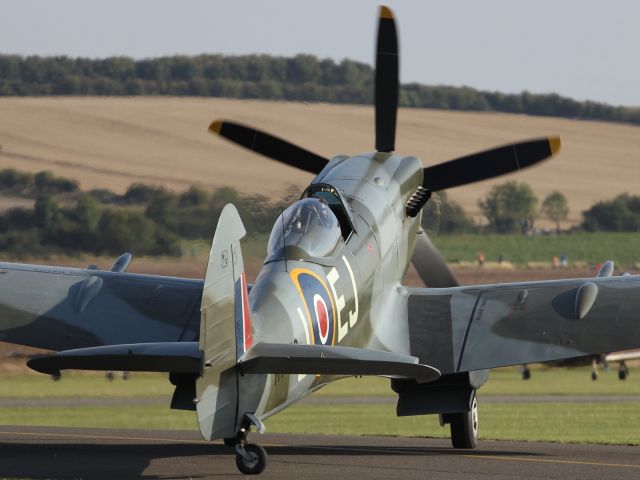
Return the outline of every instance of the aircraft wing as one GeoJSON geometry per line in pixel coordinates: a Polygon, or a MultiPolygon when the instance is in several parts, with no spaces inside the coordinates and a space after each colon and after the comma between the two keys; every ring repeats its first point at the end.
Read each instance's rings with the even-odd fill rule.
{"type": "Polygon", "coordinates": [[[105,345],[189,341],[197,339],[200,323],[200,306],[203,284],[203,280],[187,279],[98,270],[9,263],[0,263],[0,341],[4,341],[57,351],[105,345]]]}
{"type": "Polygon", "coordinates": [[[50,355],[36,357],[29,360],[26,364],[32,369],[44,374],[57,374],[64,369],[99,370],[160,372],[183,373],[200,373],[202,357],[198,342],[164,342],[160,343],[149,343],[114,345],[66,350],[50,355]]]}
{"type": "Polygon", "coordinates": [[[640,359],[640,350],[636,349],[632,350],[617,352],[613,352],[605,355],[604,360],[607,362],[623,361],[640,359]]]}
{"type": "Polygon", "coordinates": [[[239,367],[241,374],[249,373],[274,374],[314,374],[337,375],[372,375],[411,378],[420,383],[436,380],[440,375],[437,369],[426,365],[419,364],[416,357],[395,353],[355,348],[323,345],[281,344],[257,343],[239,359],[239,367]]]}
{"type": "Polygon", "coordinates": [[[418,357],[421,363],[432,365],[443,374],[478,370],[518,364],[549,361],[580,356],[632,349],[640,346],[640,275],[596,278],[460,287],[441,289],[409,289],[408,304],[408,320],[411,355],[418,357]]]}

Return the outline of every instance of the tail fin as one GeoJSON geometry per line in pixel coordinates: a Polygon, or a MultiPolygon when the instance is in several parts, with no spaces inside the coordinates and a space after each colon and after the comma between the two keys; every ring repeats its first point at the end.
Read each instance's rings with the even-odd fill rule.
{"type": "Polygon", "coordinates": [[[246,283],[240,245],[240,239],[244,237],[246,232],[236,208],[229,203],[222,210],[212,243],[202,297],[199,347],[203,352],[203,364],[202,375],[196,380],[196,409],[200,430],[205,440],[235,436],[238,424],[238,383],[236,369],[237,358],[250,346],[252,341],[246,283]]]}

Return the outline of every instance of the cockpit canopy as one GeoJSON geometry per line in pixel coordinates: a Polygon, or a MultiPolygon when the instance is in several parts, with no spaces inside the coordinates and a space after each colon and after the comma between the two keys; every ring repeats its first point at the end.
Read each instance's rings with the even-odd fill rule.
{"type": "Polygon", "coordinates": [[[285,259],[285,249],[293,246],[297,247],[309,257],[326,257],[333,253],[342,238],[341,228],[338,220],[324,199],[314,198],[305,198],[298,201],[289,207],[280,215],[275,223],[270,236],[267,249],[267,260],[285,259]]]}

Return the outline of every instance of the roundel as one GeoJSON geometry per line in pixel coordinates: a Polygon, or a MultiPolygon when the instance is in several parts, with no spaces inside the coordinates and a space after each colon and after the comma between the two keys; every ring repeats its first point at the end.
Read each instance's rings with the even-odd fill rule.
{"type": "Polygon", "coordinates": [[[329,330],[329,326],[328,311],[327,306],[325,302],[319,294],[315,294],[313,299],[315,314],[317,321],[318,331],[320,340],[322,344],[326,344],[328,339],[329,330]]]}
{"type": "Polygon", "coordinates": [[[311,334],[311,343],[321,345],[333,345],[335,341],[336,323],[335,306],[334,308],[333,300],[325,283],[319,276],[310,270],[304,269],[295,269],[291,271],[291,277],[304,303],[311,334]]]}

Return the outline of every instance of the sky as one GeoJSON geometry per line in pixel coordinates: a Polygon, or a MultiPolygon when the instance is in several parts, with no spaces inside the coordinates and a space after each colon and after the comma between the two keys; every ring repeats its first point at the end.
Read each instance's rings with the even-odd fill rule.
{"type": "MultiPolygon", "coordinates": [[[[389,0],[387,4],[394,10],[398,22],[401,53],[401,81],[473,87],[510,93],[525,90],[536,93],[554,92],[580,100],[593,100],[619,105],[640,106],[640,2],[636,0],[595,1],[591,0],[389,0]]],[[[264,1],[232,0],[185,0],[181,2],[161,0],[111,0],[104,2],[81,0],[1,0],[0,53],[31,55],[63,55],[98,58],[115,55],[144,58],[176,54],[220,53],[232,55],[259,53],[284,56],[307,53],[339,60],[346,58],[373,64],[378,2],[366,0],[276,0],[264,1]]]]}

